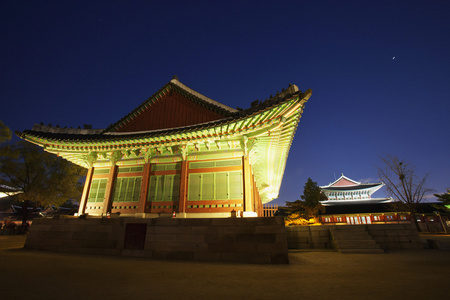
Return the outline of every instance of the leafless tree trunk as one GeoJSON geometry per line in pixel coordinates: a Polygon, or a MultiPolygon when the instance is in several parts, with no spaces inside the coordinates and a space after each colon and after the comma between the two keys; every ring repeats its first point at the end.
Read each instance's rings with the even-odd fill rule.
{"type": "Polygon", "coordinates": [[[395,199],[402,202],[409,211],[410,212],[418,231],[420,231],[420,228],[416,218],[417,206],[423,199],[426,193],[433,191],[425,187],[425,184],[428,174],[421,178],[416,174],[415,169],[410,163],[399,160],[397,157],[387,155],[381,158],[384,164],[383,167],[378,167],[378,173],[381,180],[385,183],[388,193],[395,199]]]}

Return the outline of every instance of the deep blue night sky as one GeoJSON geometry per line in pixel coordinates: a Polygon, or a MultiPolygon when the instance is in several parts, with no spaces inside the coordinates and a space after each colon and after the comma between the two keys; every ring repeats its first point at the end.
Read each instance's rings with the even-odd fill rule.
{"type": "MultiPolygon", "coordinates": [[[[450,55],[450,1],[128,1],[16,1],[2,0],[0,4],[0,98],[2,105],[0,119],[13,130],[31,129],[34,123],[76,127],[91,123],[94,128],[104,128],[118,120],[144,101],[177,75],[182,83],[215,100],[230,106],[247,108],[254,99],[264,100],[292,83],[298,85],[300,90],[313,89],[313,94],[306,106],[291,149],[279,198],[273,202],[280,204],[298,199],[309,176],[321,186],[332,182],[342,173],[355,180],[378,182],[376,166],[381,164],[380,155],[394,155],[415,165],[420,176],[429,173],[428,186],[441,194],[450,186],[450,55]]],[[[385,196],[381,190],[373,196],[385,196]]]]}

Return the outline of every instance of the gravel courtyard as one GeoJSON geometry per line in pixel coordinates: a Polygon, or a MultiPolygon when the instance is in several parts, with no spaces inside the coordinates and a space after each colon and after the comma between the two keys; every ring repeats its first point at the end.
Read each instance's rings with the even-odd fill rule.
{"type": "MultiPolygon", "coordinates": [[[[255,265],[166,261],[44,252],[22,249],[26,236],[0,236],[0,265],[1,299],[201,299],[394,299],[449,298],[450,252],[446,249],[450,241],[450,236],[439,236],[443,250],[428,249],[413,251],[400,250],[389,251],[384,254],[342,254],[331,251],[290,251],[290,265],[255,265]]],[[[437,237],[422,236],[423,240],[437,237]]]]}

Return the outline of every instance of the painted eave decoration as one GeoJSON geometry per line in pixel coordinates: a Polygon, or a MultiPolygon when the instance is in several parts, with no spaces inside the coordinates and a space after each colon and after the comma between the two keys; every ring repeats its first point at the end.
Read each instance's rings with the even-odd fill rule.
{"type": "Polygon", "coordinates": [[[312,91],[301,92],[296,85],[291,85],[280,93],[262,102],[252,103],[252,107],[245,110],[236,110],[204,96],[187,87],[175,78],[154,95],[122,119],[105,129],[68,129],[39,125],[35,125],[33,129],[15,133],[21,138],[43,147],[47,151],[58,155],[84,168],[107,166],[112,164],[127,165],[162,162],[175,162],[183,159],[196,160],[248,155],[253,174],[263,203],[266,203],[278,197],[289,151],[305,104],[311,96],[312,91]],[[216,117],[213,120],[184,126],[128,132],[121,132],[120,129],[148,110],[160,99],[170,102],[170,95],[165,97],[171,91],[177,91],[177,96],[182,94],[184,98],[207,109],[204,113],[216,117]]]}

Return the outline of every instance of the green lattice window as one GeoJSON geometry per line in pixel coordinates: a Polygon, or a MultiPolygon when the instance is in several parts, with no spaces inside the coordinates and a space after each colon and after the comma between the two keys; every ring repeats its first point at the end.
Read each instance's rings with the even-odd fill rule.
{"type": "Polygon", "coordinates": [[[179,201],[180,183],[180,174],[175,174],[173,175],[154,175],[150,177],[149,191],[148,196],[148,201],[156,202],[161,201],[179,201]]]}
{"type": "Polygon", "coordinates": [[[124,173],[142,172],[143,172],[143,166],[134,166],[132,167],[120,167],[118,168],[118,172],[119,174],[124,173]]]}
{"type": "Polygon", "coordinates": [[[228,160],[224,160],[210,161],[190,162],[190,169],[212,168],[220,167],[224,167],[241,166],[242,164],[242,159],[232,159],[228,160]]]}
{"type": "Polygon", "coordinates": [[[107,179],[92,179],[89,195],[88,200],[88,202],[103,202],[105,198],[106,189],[107,183],[107,179]]]}
{"type": "Polygon", "coordinates": [[[161,171],[176,170],[180,170],[181,168],[181,163],[168,163],[166,164],[153,164],[151,168],[152,171],[161,171]]]}
{"type": "Polygon", "coordinates": [[[95,168],[94,171],[93,175],[109,174],[110,170],[110,168],[100,168],[102,169],[95,168]]]}
{"type": "Polygon", "coordinates": [[[189,201],[204,200],[228,200],[243,199],[243,190],[242,171],[231,171],[227,172],[219,172],[201,173],[189,174],[189,187],[188,199],[189,201]]]}
{"type": "Polygon", "coordinates": [[[113,199],[114,202],[137,202],[139,201],[142,179],[142,177],[122,177],[116,179],[114,190],[113,199]]]}

